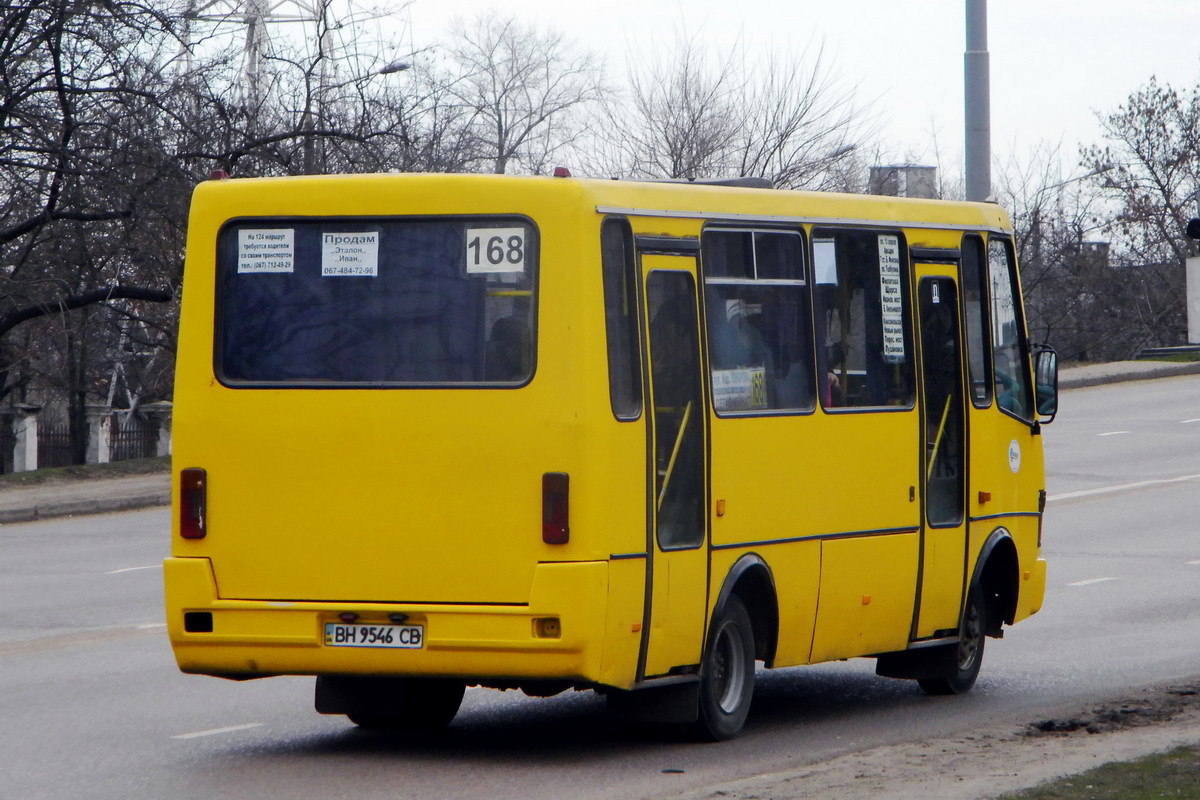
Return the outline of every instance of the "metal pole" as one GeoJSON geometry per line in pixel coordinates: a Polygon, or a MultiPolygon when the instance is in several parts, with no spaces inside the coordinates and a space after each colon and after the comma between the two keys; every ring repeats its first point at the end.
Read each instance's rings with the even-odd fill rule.
{"type": "Polygon", "coordinates": [[[990,176],[990,136],[989,57],[987,46],[987,0],[966,0],[966,41],[964,85],[965,91],[965,170],[966,200],[984,201],[991,195],[990,176]]]}

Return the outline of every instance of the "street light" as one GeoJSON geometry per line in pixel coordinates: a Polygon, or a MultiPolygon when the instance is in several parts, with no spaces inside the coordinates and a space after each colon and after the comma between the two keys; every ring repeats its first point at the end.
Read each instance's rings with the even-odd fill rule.
{"type": "MultiPolygon", "coordinates": [[[[316,91],[308,95],[302,117],[302,127],[305,133],[302,145],[304,174],[313,174],[315,169],[316,147],[319,143],[314,141],[316,123],[323,119],[323,109],[324,95],[327,89],[326,76],[322,73],[316,91]],[[316,99],[315,120],[312,107],[314,94],[316,99]]],[[[412,64],[405,61],[397,60],[388,63],[382,67],[359,77],[358,81],[365,81],[377,75],[387,75],[411,70],[412,64]]]]}

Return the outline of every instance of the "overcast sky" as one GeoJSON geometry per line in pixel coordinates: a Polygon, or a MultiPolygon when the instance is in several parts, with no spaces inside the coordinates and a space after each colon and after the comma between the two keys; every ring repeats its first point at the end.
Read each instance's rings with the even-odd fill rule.
{"type": "MultiPolygon", "coordinates": [[[[748,50],[824,47],[826,61],[877,115],[881,140],[893,159],[933,160],[935,135],[942,160],[962,160],[964,0],[607,0],[595,3],[578,0],[414,0],[405,15],[411,18],[411,35],[416,48],[444,39],[453,19],[491,8],[554,27],[606,59],[610,74],[621,75],[629,53],[669,44],[679,29],[725,49],[739,39],[748,50]]],[[[1094,111],[1111,111],[1153,75],[1181,89],[1200,81],[1200,0],[992,0],[988,5],[994,154],[1023,153],[1039,143],[1062,144],[1065,174],[1073,174],[1078,144],[1100,141],[1094,111]]]]}

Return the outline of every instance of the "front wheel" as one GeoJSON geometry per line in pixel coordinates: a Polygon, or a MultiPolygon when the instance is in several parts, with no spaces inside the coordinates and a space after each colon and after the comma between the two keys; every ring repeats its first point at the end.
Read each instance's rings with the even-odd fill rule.
{"type": "Polygon", "coordinates": [[[984,652],[986,621],[984,608],[978,590],[972,590],[969,594],[960,629],[958,645],[947,648],[942,676],[917,679],[920,686],[925,692],[934,695],[949,695],[966,693],[973,687],[980,671],[984,652]]]}
{"type": "Polygon", "coordinates": [[[699,715],[692,729],[698,738],[711,741],[725,740],[737,735],[743,727],[751,704],[755,680],[753,627],[747,610],[738,597],[732,595],[713,621],[710,638],[701,663],[699,697],[699,715]]]}

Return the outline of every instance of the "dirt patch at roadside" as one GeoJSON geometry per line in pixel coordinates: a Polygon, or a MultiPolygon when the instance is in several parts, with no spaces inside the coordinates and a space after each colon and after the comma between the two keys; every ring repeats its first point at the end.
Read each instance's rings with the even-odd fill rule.
{"type": "Polygon", "coordinates": [[[1171,720],[1193,707],[1200,705],[1200,688],[1193,686],[1168,688],[1155,693],[1152,697],[1099,705],[1081,714],[1067,718],[1051,718],[1031,723],[1025,735],[1034,735],[1082,732],[1096,734],[1129,729],[1171,720]]]}
{"type": "Polygon", "coordinates": [[[1126,761],[1185,745],[1200,743],[1200,682],[1159,688],[1030,722],[1023,727],[1002,726],[974,730],[958,736],[874,748],[799,769],[765,775],[678,795],[680,800],[798,800],[805,797],[826,800],[981,800],[1029,788],[1056,778],[1077,774],[1112,761],[1126,761]]]}

